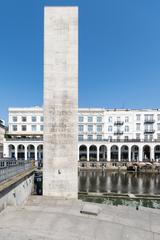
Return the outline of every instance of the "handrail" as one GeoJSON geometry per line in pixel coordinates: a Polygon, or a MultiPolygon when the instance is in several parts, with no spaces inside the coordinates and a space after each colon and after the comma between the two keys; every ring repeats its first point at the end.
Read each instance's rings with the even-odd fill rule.
{"type": "Polygon", "coordinates": [[[20,160],[11,159],[5,158],[7,159],[0,159],[0,182],[2,182],[16,175],[32,168],[34,164],[33,165],[33,161],[29,160],[22,160],[24,161],[20,160]]]}

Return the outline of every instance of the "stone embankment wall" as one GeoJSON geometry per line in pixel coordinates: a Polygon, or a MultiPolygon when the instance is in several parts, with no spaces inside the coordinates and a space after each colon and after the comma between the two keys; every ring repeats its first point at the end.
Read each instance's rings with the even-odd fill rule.
{"type": "Polygon", "coordinates": [[[22,204],[25,203],[25,202],[31,194],[33,190],[34,184],[34,176],[33,172],[26,175],[24,175],[16,177],[16,176],[12,179],[11,180],[0,184],[0,212],[8,206],[17,206],[22,204]]]}

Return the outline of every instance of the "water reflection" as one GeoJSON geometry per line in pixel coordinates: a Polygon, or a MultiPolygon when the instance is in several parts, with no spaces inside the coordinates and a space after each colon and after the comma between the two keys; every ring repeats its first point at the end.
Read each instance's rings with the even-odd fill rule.
{"type": "Polygon", "coordinates": [[[146,173],[139,173],[117,172],[113,172],[109,171],[105,172],[99,171],[94,170],[86,171],[81,170],[79,174],[79,191],[82,192],[94,192],[123,193],[144,194],[160,194],[160,174],[146,173]]]}

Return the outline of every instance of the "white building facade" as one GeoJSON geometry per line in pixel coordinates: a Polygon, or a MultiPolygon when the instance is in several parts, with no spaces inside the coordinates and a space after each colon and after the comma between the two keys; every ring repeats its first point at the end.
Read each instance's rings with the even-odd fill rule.
{"type": "Polygon", "coordinates": [[[4,139],[5,131],[6,130],[4,121],[0,119],[0,160],[3,156],[3,143],[4,139]]]}
{"type": "MultiPolygon", "coordinates": [[[[113,162],[148,161],[160,161],[160,109],[143,109],[139,110],[123,109],[88,108],[80,108],[78,115],[79,122],[78,125],[79,135],[77,136],[79,140],[79,153],[78,160],[81,161],[113,162]]],[[[8,131],[4,143],[4,157],[13,157],[17,159],[28,159],[43,160],[43,109],[39,107],[33,107],[31,108],[9,108],[8,131]]]]}

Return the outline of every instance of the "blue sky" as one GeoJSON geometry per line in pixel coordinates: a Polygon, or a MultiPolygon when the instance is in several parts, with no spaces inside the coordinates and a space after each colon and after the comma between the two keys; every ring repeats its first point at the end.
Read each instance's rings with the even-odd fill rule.
{"type": "Polygon", "coordinates": [[[127,108],[160,108],[160,4],[160,0],[72,0],[1,0],[0,3],[0,118],[7,119],[7,111],[8,107],[18,107],[38,105],[43,105],[43,10],[44,6],[78,5],[80,7],[79,22],[79,107],[86,107],[127,108]]]}

